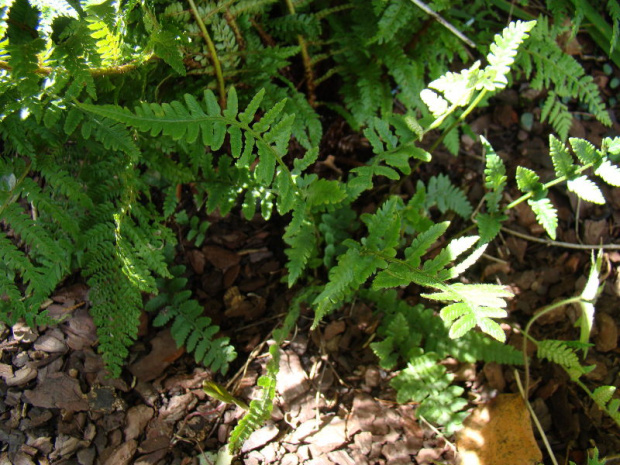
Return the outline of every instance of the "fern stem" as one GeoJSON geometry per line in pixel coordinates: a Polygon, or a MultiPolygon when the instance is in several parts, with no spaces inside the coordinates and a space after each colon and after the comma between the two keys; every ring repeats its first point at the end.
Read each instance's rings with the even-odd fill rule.
{"type": "Polygon", "coordinates": [[[226,105],[226,95],[224,81],[220,62],[213,42],[210,36],[193,0],[188,0],[193,14],[198,24],[208,49],[214,66],[220,99],[220,105],[223,109],[226,105]]]}
{"type": "MultiPolygon", "coordinates": [[[[138,68],[138,67],[156,57],[152,54],[142,60],[129,63],[123,65],[100,68],[93,68],[88,70],[91,76],[95,77],[110,76],[121,74],[125,74],[138,68]]],[[[41,76],[49,76],[54,70],[52,67],[40,67],[32,72],[41,76]]],[[[11,72],[13,71],[13,67],[5,61],[0,61],[0,69],[11,72]]]]}
{"type": "Polygon", "coordinates": [[[540,238],[502,227],[502,231],[515,236],[526,240],[543,244],[550,246],[560,247],[579,250],[620,250],[620,244],[612,244],[592,245],[576,244],[540,238]]]}
{"type": "Polygon", "coordinates": [[[445,27],[451,32],[458,38],[472,48],[476,48],[476,44],[466,36],[458,30],[458,29],[423,2],[419,0],[411,0],[414,4],[431,16],[435,18],[441,25],[445,27]]]}
{"type": "MultiPolygon", "coordinates": [[[[530,191],[509,204],[504,208],[502,212],[506,211],[533,197],[538,191],[530,191]]],[[[547,190],[552,187],[561,183],[568,180],[568,176],[561,176],[547,183],[543,184],[542,189],[547,190]]],[[[578,175],[590,168],[594,166],[594,163],[589,163],[585,165],[576,169],[574,174],[578,175]]]]}
{"type": "MultiPolygon", "coordinates": [[[[443,132],[440,137],[436,140],[428,151],[431,153],[441,144],[447,134],[451,132],[457,125],[461,124],[464,120],[477,106],[482,100],[485,96],[488,91],[484,88],[477,96],[474,100],[460,116],[445,130],[443,132]]],[[[425,133],[439,126],[443,121],[451,112],[448,113],[437,119],[429,128],[425,133]]]]}
{"type": "Polygon", "coordinates": [[[547,450],[552,461],[554,465],[559,465],[556,459],[552,449],[548,441],[547,437],[541,424],[528,399],[527,393],[524,389],[517,371],[515,369],[515,379],[517,383],[518,388],[527,408],[527,409],[539,432],[547,450]]]}
{"type": "Polygon", "coordinates": [[[537,319],[551,312],[556,309],[573,303],[577,303],[583,300],[581,296],[573,296],[575,297],[568,298],[549,305],[542,308],[531,318],[523,332],[524,335],[523,344],[524,369],[526,378],[525,379],[525,394],[529,393],[529,383],[530,379],[529,370],[529,360],[527,356],[527,344],[528,338],[536,342],[531,336],[529,336],[531,327],[537,319]]]}
{"type": "MultiPolygon", "coordinates": [[[[308,102],[312,107],[316,107],[316,92],[315,94],[316,85],[313,72],[312,65],[306,42],[303,36],[300,34],[296,37],[300,46],[306,83],[306,87],[308,94],[308,102]]],[[[285,0],[290,16],[295,14],[295,7],[291,0],[285,0]]]]}

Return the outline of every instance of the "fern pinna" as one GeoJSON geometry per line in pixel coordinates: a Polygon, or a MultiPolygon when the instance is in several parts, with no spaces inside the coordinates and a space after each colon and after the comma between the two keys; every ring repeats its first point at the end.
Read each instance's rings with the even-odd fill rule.
{"type": "Polygon", "coordinates": [[[573,154],[565,144],[552,135],[549,138],[550,155],[555,173],[555,178],[543,183],[537,173],[526,167],[518,166],[516,172],[516,185],[523,195],[508,205],[500,206],[502,195],[506,188],[506,170],[504,164],[487,141],[483,139],[483,144],[486,150],[485,161],[485,185],[488,190],[485,196],[487,211],[476,215],[475,219],[481,236],[485,242],[494,238],[500,231],[502,221],[506,219],[505,211],[525,201],[532,208],[537,220],[551,238],[555,239],[558,222],[556,209],[548,198],[548,189],[564,182],[569,190],[582,200],[598,204],[605,204],[605,199],[600,189],[587,173],[591,171],[606,184],[616,187],[620,185],[620,169],[614,162],[620,152],[620,138],[604,138],[600,150],[584,139],[576,138],[568,138],[573,154]]]}

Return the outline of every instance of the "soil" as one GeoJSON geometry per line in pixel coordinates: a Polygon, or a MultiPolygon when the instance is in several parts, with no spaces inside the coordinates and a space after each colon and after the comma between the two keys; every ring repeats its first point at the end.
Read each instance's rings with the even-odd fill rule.
{"type": "MultiPolygon", "coordinates": [[[[59,325],[31,329],[21,324],[0,329],[0,464],[141,464],[209,464],[244,411],[234,405],[226,405],[207,396],[202,389],[203,380],[213,380],[227,386],[234,395],[247,401],[256,391],[256,381],[266,366],[271,332],[280,325],[296,289],[289,290],[283,282],[285,260],[281,221],[243,221],[238,213],[222,218],[215,215],[206,218],[211,224],[204,245],[181,241],[176,262],[185,265],[193,295],[232,341],[239,355],[226,376],[214,374],[175,346],[168,329],[154,328],[146,315],[121,378],[106,379],[89,308],[88,288],[77,279],[56,290],[49,303],[48,312],[63,321],[59,325]]],[[[389,382],[393,374],[381,369],[368,345],[380,319],[373,309],[358,301],[326,319],[316,331],[310,331],[312,313],[305,308],[294,332],[282,347],[277,400],[271,420],[246,442],[238,460],[247,464],[455,464],[454,440],[416,417],[416,404],[398,405],[389,382]]],[[[593,250],[603,243],[605,280],[586,362],[595,368],[584,377],[590,390],[602,384],[620,386],[618,337],[620,284],[619,263],[620,191],[603,187],[608,204],[602,207],[581,203],[561,185],[550,193],[560,215],[557,243],[550,243],[527,205],[512,211],[503,231],[471,274],[473,280],[503,283],[517,295],[511,302],[508,331],[510,343],[521,344],[519,331],[537,309],[558,299],[579,294],[583,289],[593,250]],[[581,249],[565,247],[560,243],[581,244],[581,249]]],[[[534,360],[531,367],[530,401],[560,463],[586,463],[587,449],[597,444],[601,457],[620,452],[620,429],[555,365],[534,360]]],[[[522,84],[500,94],[471,117],[469,124],[474,134],[484,134],[507,164],[511,180],[518,165],[551,174],[547,152],[549,128],[538,122],[543,95],[522,84]]],[[[481,145],[464,134],[458,158],[439,149],[430,165],[425,165],[401,186],[403,196],[411,193],[417,179],[444,172],[466,189],[474,205],[483,197],[481,145]]],[[[446,364],[467,391],[472,408],[502,393],[518,393],[514,367],[494,364],[463,364],[447,359],[446,364]]],[[[318,173],[328,177],[359,164],[356,153],[367,153],[367,142],[337,117],[328,125],[318,173]]],[[[577,340],[576,308],[561,308],[535,325],[533,335],[538,339],[577,340]]],[[[620,124],[608,129],[584,115],[575,122],[570,135],[585,137],[598,146],[603,136],[620,134],[620,124]]],[[[402,298],[414,303],[422,301],[414,288],[404,290],[402,298]]],[[[608,99],[615,93],[607,79],[597,80],[608,99]]],[[[376,196],[357,208],[369,211],[382,200],[376,196]]],[[[614,122],[620,108],[610,99],[614,122]]],[[[546,463],[551,463],[537,434],[546,463]]],[[[594,75],[606,77],[592,64],[594,75]]]]}

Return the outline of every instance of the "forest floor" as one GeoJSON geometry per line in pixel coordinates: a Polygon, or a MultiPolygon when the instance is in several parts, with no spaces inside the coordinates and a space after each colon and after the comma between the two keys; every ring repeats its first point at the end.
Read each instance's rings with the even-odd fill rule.
{"type": "MultiPolygon", "coordinates": [[[[126,368],[119,379],[106,379],[101,358],[97,353],[95,328],[89,313],[88,288],[77,280],[57,289],[47,310],[64,321],[60,325],[30,329],[22,325],[0,329],[0,464],[110,464],[209,464],[244,411],[209,398],[202,389],[203,380],[214,379],[244,401],[251,398],[267,361],[271,332],[280,325],[295,292],[282,283],[286,261],[280,221],[243,221],[239,213],[222,218],[212,215],[206,240],[200,248],[182,241],[176,263],[185,265],[194,296],[237,348],[238,356],[227,376],[214,375],[176,347],[168,329],[154,328],[145,313],[138,340],[131,349],[126,368]]],[[[310,331],[312,311],[305,308],[294,332],[283,346],[273,419],[246,441],[238,463],[295,465],[404,464],[455,464],[454,438],[444,438],[437,430],[415,417],[415,404],[398,405],[389,380],[394,375],[381,369],[369,346],[381,315],[359,301],[326,318],[318,330],[310,331]]],[[[560,217],[557,242],[583,245],[578,249],[550,243],[527,205],[513,211],[502,232],[470,275],[477,280],[502,283],[516,293],[509,310],[508,342],[521,347],[520,331],[535,311],[559,298],[580,294],[587,277],[592,252],[599,244],[617,244],[620,228],[620,190],[604,190],[609,203],[602,207],[580,203],[561,186],[550,193],[560,217]]],[[[534,361],[531,367],[530,400],[560,463],[585,464],[587,449],[597,444],[602,456],[620,453],[620,431],[556,365],[534,361]]],[[[538,122],[542,95],[524,85],[501,93],[468,120],[473,133],[485,135],[508,166],[510,180],[519,164],[549,175],[548,127],[538,122]]],[[[585,376],[586,386],[620,385],[620,363],[618,341],[620,282],[620,245],[604,248],[605,287],[597,305],[597,315],[586,363],[596,368],[585,376]]],[[[401,186],[401,195],[411,195],[416,181],[443,172],[465,189],[474,206],[483,196],[483,166],[480,143],[463,135],[458,158],[438,149],[431,163],[424,165],[401,186]]],[[[471,408],[503,393],[518,393],[513,367],[494,364],[462,364],[448,358],[444,363],[468,393],[471,408]]],[[[338,118],[326,118],[325,139],[317,173],[332,177],[360,163],[357,154],[369,152],[367,141],[338,118]]],[[[537,339],[579,339],[574,323],[579,311],[566,307],[550,314],[533,327],[537,339]]],[[[584,117],[576,121],[570,135],[584,137],[599,147],[602,137],[620,134],[620,124],[610,129],[584,117]]],[[[587,64],[607,99],[616,93],[609,85],[609,78],[594,61],[587,64]]],[[[413,285],[402,291],[402,298],[413,304],[424,302],[413,285]]],[[[359,210],[372,211],[381,199],[380,187],[376,198],[367,198],[359,210]]],[[[539,437],[535,434],[546,463],[551,463],[539,437]]],[[[610,99],[613,116],[620,115],[618,104],[610,99]]]]}

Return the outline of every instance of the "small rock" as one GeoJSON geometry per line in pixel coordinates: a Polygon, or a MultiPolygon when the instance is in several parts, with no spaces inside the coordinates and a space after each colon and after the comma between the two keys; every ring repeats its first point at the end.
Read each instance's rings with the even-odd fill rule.
{"type": "Polygon", "coordinates": [[[86,449],[81,449],[77,454],[77,460],[80,465],[93,465],[95,459],[96,451],[95,447],[91,447],[86,449]]]}
{"type": "Polygon", "coordinates": [[[322,426],[320,430],[308,438],[304,441],[310,445],[316,450],[323,453],[331,452],[344,444],[347,440],[347,421],[337,417],[332,417],[327,423],[322,426]]]}
{"type": "Polygon", "coordinates": [[[381,382],[381,374],[379,368],[375,366],[369,366],[364,373],[365,383],[367,386],[373,388],[379,386],[381,382]]]}
{"type": "Polygon", "coordinates": [[[488,382],[488,386],[501,392],[504,390],[506,383],[503,374],[502,366],[495,362],[489,362],[484,365],[483,370],[488,382]]]}
{"type": "Polygon", "coordinates": [[[137,405],[129,409],[127,413],[127,426],[124,431],[125,435],[125,440],[127,441],[138,438],[139,435],[143,433],[146,426],[152,417],[154,413],[153,409],[145,405],[137,405]]]}
{"type": "Polygon", "coordinates": [[[286,453],[282,458],[280,462],[280,465],[298,465],[299,463],[299,459],[296,454],[290,453],[286,453]]]}
{"type": "Polygon", "coordinates": [[[328,453],[329,459],[334,463],[338,465],[355,465],[355,462],[348,453],[343,450],[339,450],[328,453]]]}

